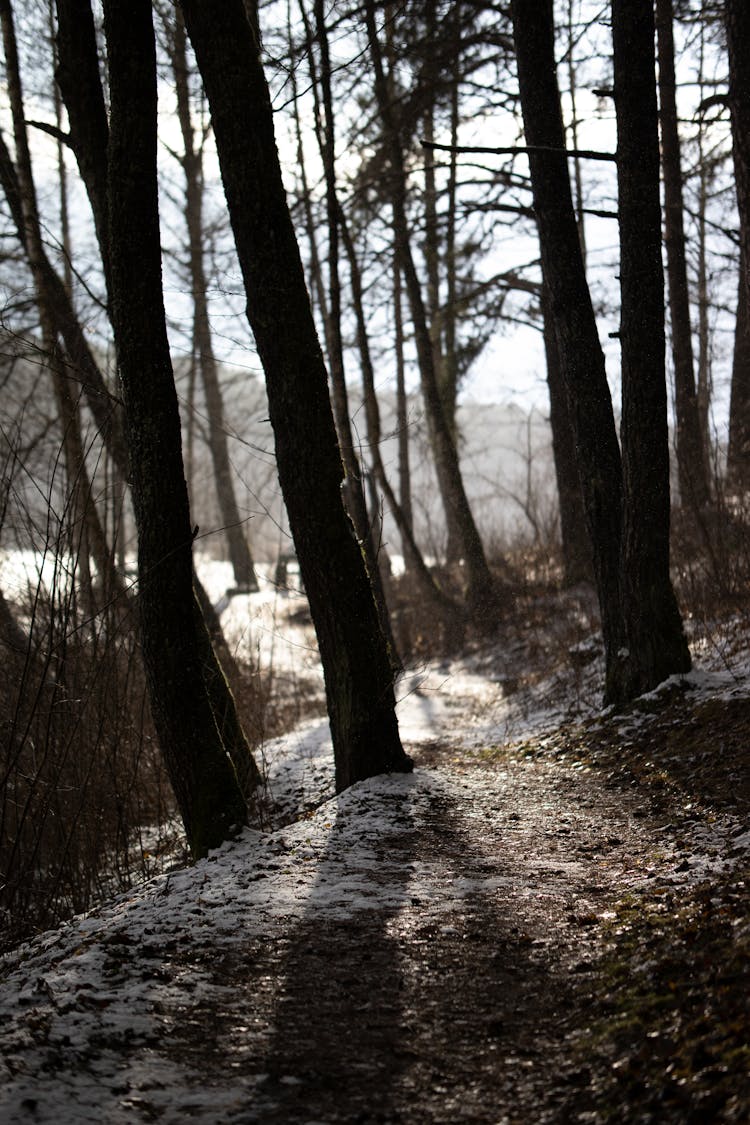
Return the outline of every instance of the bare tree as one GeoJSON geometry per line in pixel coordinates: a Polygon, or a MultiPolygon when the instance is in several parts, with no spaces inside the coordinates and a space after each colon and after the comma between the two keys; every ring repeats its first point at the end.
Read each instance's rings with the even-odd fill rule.
{"type": "Polygon", "coordinates": [[[654,62],[654,26],[650,0],[620,0],[613,5],[620,201],[623,381],[623,462],[620,457],[610,396],[583,261],[572,199],[554,58],[554,25],[552,1],[514,0],[512,7],[522,107],[545,280],[567,392],[592,547],[606,653],[606,701],[619,704],[651,688],[670,674],[688,670],[690,659],[669,576],[669,493],[658,152],[654,62]]]}
{"type": "Polygon", "coordinates": [[[497,615],[498,594],[464,488],[457,450],[444,409],[435,362],[435,355],[422,288],[412,253],[406,210],[406,186],[404,160],[388,86],[372,0],[366,0],[365,13],[368,41],[374,72],[376,98],[390,168],[389,185],[395,237],[414,329],[423,396],[440,488],[445,509],[450,511],[455,532],[460,538],[460,553],[465,562],[467,607],[476,622],[490,628],[497,615]]]}
{"type": "Polygon", "coordinates": [[[336,784],[339,791],[361,778],[392,770],[408,770],[412,766],[401,745],[396,718],[392,668],[360,549],[341,499],[342,465],[328,394],[327,375],[315,329],[298,248],[287,206],[275,143],[271,105],[255,35],[240,0],[182,0],[185,19],[211,109],[224,187],[247,296],[247,310],[265,372],[280,480],[321,652],[336,764],[336,784]]]}
{"type": "Polygon", "coordinates": [[[193,314],[193,346],[203,383],[208,421],[208,443],[213,465],[217,498],[236,587],[243,591],[256,591],[258,587],[254,564],[237,501],[224,419],[224,409],[209,315],[207,281],[204,262],[203,157],[202,146],[196,143],[190,103],[189,74],[184,23],[181,12],[177,7],[172,21],[167,14],[162,16],[175,86],[177,110],[184,150],[180,160],[185,179],[185,215],[189,242],[188,255],[193,314]]]}
{"type": "Polygon", "coordinates": [[[676,96],[673,17],[673,0],[656,0],[659,74],[659,113],[664,190],[664,239],[666,248],[669,303],[671,318],[671,346],[674,370],[676,429],[676,449],[681,502],[699,510],[704,509],[710,499],[708,452],[702,437],[695,381],[687,270],[685,248],[683,182],[676,96]]]}
{"type": "Polygon", "coordinates": [[[663,280],[658,127],[654,50],[655,34],[653,0],[612,0],[615,95],[618,137],[618,206],[620,249],[623,492],[622,597],[627,655],[620,665],[615,696],[625,700],[652,688],[671,674],[689,671],[691,660],[670,578],[670,503],[663,280]]]}
{"type": "Polygon", "coordinates": [[[203,670],[208,641],[202,619],[194,608],[191,525],[181,455],[180,420],[169,352],[162,295],[156,159],[156,59],[151,4],[145,0],[124,7],[114,0],[104,4],[111,105],[108,156],[109,245],[111,264],[111,301],[119,370],[125,399],[128,441],[131,454],[131,486],[138,533],[139,597],[144,658],[154,721],[193,854],[200,857],[247,821],[247,808],[218,723],[203,670]]]}

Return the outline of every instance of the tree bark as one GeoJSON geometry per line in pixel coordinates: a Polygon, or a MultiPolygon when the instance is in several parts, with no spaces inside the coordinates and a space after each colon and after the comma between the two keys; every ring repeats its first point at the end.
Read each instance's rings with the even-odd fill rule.
{"type": "Polygon", "coordinates": [[[265,372],[280,480],[321,652],[336,765],[336,789],[381,772],[410,770],[412,764],[401,746],[395,712],[393,673],[362,555],[341,499],[342,466],[328,394],[327,375],[312,316],[299,253],[286,201],[275,143],[271,105],[256,41],[240,0],[183,0],[184,15],[210,104],[226,196],[247,296],[247,310],[265,372]]]}
{"type": "Polygon", "coordinates": [[[69,127],[69,142],[75,156],[90,203],[103,265],[106,286],[109,294],[111,271],[109,257],[107,231],[107,148],[109,129],[99,70],[95,28],[90,0],[56,0],[57,18],[57,43],[58,63],[55,76],[67,110],[69,127]]]}
{"type": "Polygon", "coordinates": [[[550,297],[544,287],[542,296],[544,341],[550,409],[553,455],[558,495],[564,584],[569,587],[593,579],[591,545],[586,529],[586,518],[564,378],[550,308],[550,297]]]}
{"type": "MultiPolygon", "coordinates": [[[[80,383],[88,406],[108,451],[124,475],[128,474],[128,457],[122,424],[121,403],[107,387],[86,339],[64,284],[49,260],[42,245],[39,249],[34,266],[37,276],[36,280],[44,292],[56,333],[62,338],[71,366],[71,371],[80,383]]],[[[22,191],[17,172],[4,139],[0,132],[0,180],[20,243],[27,250],[26,223],[22,201],[22,191]]]]}
{"type": "Polygon", "coordinates": [[[676,427],[676,447],[680,500],[698,513],[705,508],[710,499],[709,476],[705,445],[702,439],[695,380],[683,217],[684,210],[681,161],[676,96],[672,0],[656,0],[659,73],[659,113],[664,191],[664,223],[671,330],[671,343],[674,372],[676,427]]]}
{"type": "MultiPolygon", "coordinates": [[[[383,631],[396,672],[403,670],[391,627],[389,611],[378,556],[378,543],[374,534],[376,519],[368,513],[362,466],[354,446],[347,388],[341,322],[342,315],[339,259],[340,229],[343,223],[336,182],[335,135],[334,111],[331,84],[331,63],[324,7],[321,0],[314,0],[316,31],[315,35],[320,52],[320,69],[316,68],[312,45],[312,31],[301,2],[300,6],[310,42],[309,58],[317,121],[322,115],[322,128],[316,127],[317,140],[323,164],[326,189],[326,210],[328,237],[328,301],[323,290],[322,272],[319,268],[321,306],[324,311],[327,349],[335,423],[345,474],[343,494],[346,508],[351,518],[364,555],[383,631]]],[[[311,246],[315,246],[315,233],[311,225],[309,232],[311,246]]]]}
{"type": "Polygon", "coordinates": [[[606,669],[605,698],[609,698],[624,641],[620,597],[620,550],[622,507],[622,483],[620,454],[605,366],[586,278],[565,153],[565,141],[555,66],[552,0],[513,0],[512,9],[521,101],[532,184],[534,206],[539,234],[544,279],[549,291],[549,306],[567,397],[591,545],[605,647],[606,669]]]}
{"type": "MultiPolygon", "coordinates": [[[[729,64],[729,95],[737,201],[740,220],[740,240],[746,263],[750,262],[750,7],[745,0],[725,0],[724,6],[729,64]]],[[[750,271],[745,271],[745,281],[747,288],[747,299],[750,304],[750,271]]]]}
{"type": "Polygon", "coordinates": [[[131,462],[131,486],[139,538],[138,567],[143,651],[152,709],[157,732],[193,854],[198,857],[219,844],[247,819],[247,808],[214,714],[202,666],[206,655],[199,615],[195,612],[192,576],[192,536],[182,462],[179,412],[170,359],[163,304],[156,165],[156,62],[150,0],[137,0],[126,7],[115,0],[107,0],[104,5],[110,87],[111,112],[108,157],[109,246],[112,268],[112,316],[124,397],[131,462]]]}
{"type": "MultiPolygon", "coordinates": [[[[109,244],[109,201],[106,187],[109,131],[98,65],[98,54],[90,0],[57,0],[59,29],[57,42],[59,58],[58,77],[68,113],[71,135],[79,167],[93,212],[108,293],[111,289],[111,268],[109,244]],[[79,71],[84,77],[85,96],[81,96],[75,80],[79,71]]],[[[103,388],[103,381],[83,335],[71,304],[58,279],[55,291],[66,348],[73,361],[97,378],[103,388]]],[[[122,480],[129,479],[129,463],[118,410],[103,437],[122,480]]],[[[226,681],[214,647],[204,647],[206,677],[210,680],[214,703],[226,681]]],[[[223,715],[236,711],[235,702],[227,684],[224,698],[218,706],[223,715]]],[[[244,763],[252,754],[243,734],[243,743],[237,751],[238,759],[244,763]]],[[[260,784],[260,775],[256,767],[247,774],[253,786],[260,784]]],[[[242,730],[235,712],[232,728],[236,732],[242,730]]],[[[51,286],[56,276],[51,269],[51,286]]],[[[193,574],[197,590],[200,583],[193,574]]]]}
{"type": "Polygon", "coordinates": [[[740,247],[740,260],[730,402],[727,471],[730,487],[740,492],[750,491],[750,305],[747,294],[747,265],[744,250],[740,247]]]}
{"type": "Polygon", "coordinates": [[[669,574],[670,501],[664,318],[664,285],[661,252],[661,220],[658,125],[654,57],[654,14],[652,0],[613,0],[612,9],[619,201],[621,314],[623,498],[622,593],[626,652],[607,696],[613,702],[623,702],[651,689],[671,674],[690,671],[691,660],[669,574]]]}
{"type": "MultiPolygon", "coordinates": [[[[402,278],[399,255],[396,250],[392,264],[393,286],[394,341],[396,373],[396,409],[398,452],[399,504],[406,527],[413,538],[413,510],[412,505],[408,405],[405,375],[405,348],[402,294],[402,278]]],[[[407,549],[405,544],[403,553],[407,554],[407,549]]]]}
{"type": "Polygon", "coordinates": [[[733,156],[740,227],[740,258],[738,302],[730,411],[730,427],[728,467],[731,483],[737,488],[750,489],[750,11],[744,0],[725,0],[725,16],[729,62],[729,98],[733,146],[733,156]]]}

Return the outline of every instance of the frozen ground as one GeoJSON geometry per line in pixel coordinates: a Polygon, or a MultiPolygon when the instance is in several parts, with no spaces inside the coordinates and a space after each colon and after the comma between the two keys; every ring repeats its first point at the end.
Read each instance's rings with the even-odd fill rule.
{"type": "MultiPolygon", "coordinates": [[[[593,1078],[576,1051],[597,991],[596,962],[623,897],[650,892],[688,896],[696,885],[747,865],[750,843],[747,821],[737,810],[696,805],[652,812],[640,791],[619,787],[587,757],[569,753],[573,729],[577,746],[587,739],[637,741],[648,711],[615,720],[597,716],[592,672],[519,683],[510,675],[520,656],[506,643],[470,657],[415,669],[401,680],[399,714],[403,740],[419,764],[413,775],[373,779],[335,797],[327,723],[314,720],[262,748],[279,829],[251,830],[193,867],[165,875],[5,957],[0,988],[0,1120],[4,1123],[222,1123],[445,1122],[529,1123],[598,1120],[593,1078]]],[[[261,660],[312,670],[309,628],[282,635],[272,604],[279,594],[268,588],[249,600],[236,597],[226,623],[234,645],[251,644],[261,660]]],[[[748,700],[748,679],[740,661],[731,671],[709,658],[690,679],[691,700],[748,700]]]]}

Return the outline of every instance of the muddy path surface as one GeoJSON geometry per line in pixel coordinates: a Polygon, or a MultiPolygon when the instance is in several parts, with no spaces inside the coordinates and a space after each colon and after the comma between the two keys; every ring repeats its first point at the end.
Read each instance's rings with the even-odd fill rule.
{"type": "MultiPolygon", "coordinates": [[[[195,868],[172,874],[39,942],[5,963],[0,990],[0,1118],[4,1123],[205,1122],[213,1125],[375,1123],[521,1125],[578,1122],[744,1122],[750,1101],[743,1045],[750,1022],[747,1002],[750,958],[746,885],[731,867],[720,889],[721,847],[740,841],[746,809],[733,806],[717,838],[718,812],[668,784],[657,755],[673,749],[674,736],[650,739],[639,718],[638,737],[646,749],[640,782],[620,770],[619,727],[601,724],[491,747],[465,731],[473,696],[453,692],[448,718],[408,746],[418,765],[414,774],[364,782],[284,828],[247,834],[195,868]],[[638,974],[648,985],[617,1040],[600,1029],[619,1014],[617,997],[638,974]],[[650,920],[645,940],[637,927],[626,958],[612,966],[612,944],[625,929],[623,909],[650,920]],[[679,907],[709,878],[708,907],[683,917],[675,938],[679,907]],[[679,1041],[679,1019],[691,1003],[696,1010],[679,1041]],[[711,1023],[711,1041],[698,1019],[711,1023]]],[[[680,738],[680,762],[690,751],[680,738]]]]}
{"type": "Polygon", "coordinates": [[[505,767],[489,764],[434,766],[417,777],[424,798],[416,803],[402,786],[389,795],[393,832],[382,842],[351,824],[332,831],[326,851],[318,857],[316,881],[301,917],[216,959],[210,948],[189,951],[209,974],[214,1002],[185,1003],[161,1012],[164,1032],[159,1049],[170,1053],[197,1085],[194,1113],[204,1119],[206,1094],[213,1089],[216,1122],[531,1122],[587,1120],[590,1076],[574,1038],[589,1023],[590,982],[598,950],[599,931],[612,902],[652,864],[653,841],[635,806],[618,795],[593,787],[590,778],[556,764],[520,761],[505,767]],[[315,889],[359,881],[387,886],[386,904],[332,915],[315,889]],[[363,849],[378,866],[361,865],[363,849]]]}

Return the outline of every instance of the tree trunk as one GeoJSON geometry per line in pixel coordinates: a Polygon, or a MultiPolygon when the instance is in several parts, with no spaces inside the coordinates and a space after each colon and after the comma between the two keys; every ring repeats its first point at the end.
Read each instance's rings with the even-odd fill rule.
{"type": "Polygon", "coordinates": [[[731,386],[727,467],[728,480],[731,488],[740,492],[750,491],[750,305],[747,287],[747,266],[744,250],[740,247],[740,262],[731,386]]]}
{"type": "MultiPolygon", "coordinates": [[[[68,113],[72,142],[93,212],[108,292],[112,289],[109,245],[109,202],[106,188],[109,130],[99,72],[97,46],[90,0],[57,0],[59,31],[57,44],[59,58],[58,77],[68,113]],[[75,79],[78,71],[85,76],[86,97],[80,97],[75,79]]],[[[69,299],[65,306],[66,295],[58,280],[56,288],[59,328],[73,363],[90,373],[90,381],[103,389],[103,380],[83,335],[69,299]]],[[[122,482],[129,479],[129,465],[118,409],[103,437],[122,482]]],[[[206,661],[206,676],[210,679],[214,701],[226,682],[213,646],[204,650],[206,661]]],[[[228,687],[219,709],[225,715],[237,708],[228,687]]],[[[246,740],[238,755],[243,762],[251,755],[246,740]]],[[[55,283],[56,274],[48,266],[49,286],[55,283]]],[[[92,410],[101,400],[101,395],[92,405],[90,393],[86,397],[92,410]]],[[[260,776],[256,768],[253,784],[260,784],[260,776]]],[[[241,730],[236,714],[232,729],[241,730]]]]}
{"type": "Polygon", "coordinates": [[[396,718],[392,668],[362,556],[341,498],[342,466],[328,394],[327,375],[315,329],[297,245],[286,202],[275,143],[271,105],[256,41],[240,0],[183,0],[183,11],[210,104],[226,196],[247,296],[247,310],[265,372],[280,480],[321,652],[336,763],[337,790],[378,772],[410,770],[412,763],[402,750],[396,718]]]}
{"type": "Polygon", "coordinates": [[[608,699],[621,703],[653,688],[671,674],[690,671],[691,660],[669,574],[669,528],[670,524],[669,459],[665,366],[664,287],[661,248],[661,211],[659,185],[659,152],[654,54],[654,16],[652,0],[612,0],[615,94],[618,134],[618,170],[620,247],[623,492],[622,599],[627,653],[609,686],[608,699]]]}
{"type": "Polygon", "coordinates": [[[436,468],[443,500],[452,510],[456,529],[461,538],[461,554],[465,563],[467,608],[477,624],[491,629],[498,618],[498,595],[464,488],[457,451],[444,413],[421,285],[412,253],[406,213],[404,161],[387,85],[375,21],[374,0],[367,0],[365,11],[368,38],[375,75],[375,89],[391,171],[390,187],[394,232],[412,318],[426,414],[429,422],[436,468]]]}
{"type": "Polygon", "coordinates": [[[31,646],[31,640],[24,630],[18,623],[10,606],[5,598],[2,590],[0,588],[0,651],[3,655],[4,660],[7,660],[7,652],[3,652],[3,649],[9,650],[18,656],[28,657],[31,646]]]}
{"type": "Polygon", "coordinates": [[[179,412],[170,359],[163,305],[156,166],[156,62],[150,0],[140,0],[125,7],[115,0],[104,4],[111,105],[108,169],[109,245],[112,267],[112,316],[124,397],[131,462],[131,487],[138,531],[139,602],[141,611],[143,651],[154,722],[193,854],[198,857],[219,844],[248,817],[246,806],[214,714],[203,672],[206,644],[205,627],[195,610],[192,577],[192,536],[182,462],[179,412]]]}
{"type": "Polygon", "coordinates": [[[738,301],[730,412],[729,459],[728,464],[731,483],[738,488],[750,488],[750,11],[745,0],[725,0],[725,15],[729,61],[729,92],[735,177],[740,226],[740,260],[738,301]]]}
{"type": "Polygon", "coordinates": [[[528,154],[544,276],[549,294],[549,305],[567,397],[593,559],[606,656],[606,698],[619,661],[623,638],[620,595],[621,479],[620,455],[605,366],[586,277],[571,191],[554,58],[554,32],[552,0],[513,0],[512,9],[521,101],[527,145],[540,148],[528,154]]]}
{"type": "MultiPolygon", "coordinates": [[[[331,86],[331,64],[324,8],[321,0],[315,0],[316,37],[320,53],[320,71],[318,76],[312,48],[312,33],[302,5],[300,5],[311,44],[309,55],[312,82],[316,105],[316,122],[322,114],[323,129],[316,127],[317,139],[324,168],[328,238],[328,300],[321,294],[321,305],[328,310],[325,319],[328,360],[331,380],[335,424],[345,473],[344,500],[364,554],[383,633],[396,671],[403,670],[390,623],[390,617],[378,557],[378,543],[374,535],[375,515],[369,516],[362,467],[354,446],[346,380],[341,322],[341,291],[339,261],[340,227],[343,221],[336,184],[335,137],[334,113],[331,86]],[[318,104],[318,85],[322,104],[318,104]]],[[[314,231],[310,229],[310,242],[314,245],[314,231]]]]}
{"type": "Polygon", "coordinates": [[[593,579],[591,545],[586,529],[586,518],[564,378],[550,308],[550,298],[545,287],[542,297],[544,325],[544,340],[550,408],[550,422],[559,506],[564,585],[571,586],[593,579]]]}
{"type": "Polygon", "coordinates": [[[59,350],[57,340],[56,299],[70,301],[66,289],[46,258],[39,218],[36,193],[27,136],[13,16],[10,4],[4,1],[0,7],[8,86],[16,151],[15,169],[2,142],[3,180],[20,239],[25,250],[34,282],[44,345],[57,404],[68,485],[72,492],[73,523],[78,536],[80,571],[79,576],[88,614],[96,613],[90,570],[90,550],[98,568],[103,586],[112,596],[125,594],[122,584],[113,570],[112,559],[93,500],[86,467],[77,404],[71,394],[69,384],[70,376],[59,350]],[[50,289],[50,274],[56,278],[56,286],[50,289]]]}
{"type": "MultiPolygon", "coordinates": [[[[394,339],[396,374],[396,412],[398,451],[399,503],[405,526],[413,538],[413,514],[411,488],[411,473],[409,443],[409,422],[405,374],[406,369],[402,295],[402,278],[399,255],[396,250],[393,259],[392,269],[393,279],[393,299],[394,339]]],[[[403,553],[407,554],[406,545],[403,553]]]]}
{"type": "MultiPolygon", "coordinates": [[[[63,282],[50,262],[41,245],[35,262],[36,282],[44,292],[56,333],[62,338],[72,368],[80,384],[88,406],[108,451],[125,475],[128,471],[128,458],[122,425],[120,403],[106,386],[101,372],[94,358],[63,282]]],[[[21,245],[27,250],[26,224],[18,175],[4,139],[0,132],[0,180],[21,245]]]]}
{"type": "Polygon", "coordinates": [[[102,260],[108,294],[111,272],[108,248],[107,225],[107,176],[106,157],[109,129],[99,70],[95,27],[90,0],[56,0],[57,18],[57,45],[58,63],[55,74],[68,114],[69,142],[75,156],[89,198],[102,260]]]}
{"type": "Polygon", "coordinates": [[[189,264],[194,324],[194,345],[204,389],[208,419],[208,442],[212,460],[217,498],[230,561],[232,565],[235,584],[240,591],[258,591],[258,584],[253,561],[236,497],[224,419],[224,410],[210,323],[203,252],[204,237],[202,152],[195,148],[190,104],[184,21],[178,8],[175,13],[170,50],[177,102],[177,110],[184,147],[181,163],[185,177],[186,198],[185,211],[189,243],[189,264]]]}
{"type": "MultiPolygon", "coordinates": [[[[750,7],[745,0],[726,0],[724,5],[729,65],[729,99],[732,133],[734,166],[740,226],[740,240],[746,263],[750,262],[750,7]]],[[[750,271],[746,270],[747,299],[750,303],[750,271]]]]}
{"type": "Polygon", "coordinates": [[[680,501],[699,513],[710,501],[709,477],[705,446],[702,438],[695,381],[683,218],[683,189],[676,98],[672,0],[656,0],[659,73],[659,116],[661,131],[664,190],[664,220],[675,393],[676,443],[680,501]]]}

